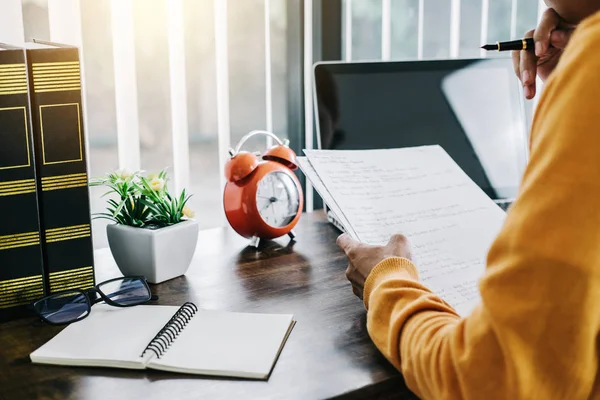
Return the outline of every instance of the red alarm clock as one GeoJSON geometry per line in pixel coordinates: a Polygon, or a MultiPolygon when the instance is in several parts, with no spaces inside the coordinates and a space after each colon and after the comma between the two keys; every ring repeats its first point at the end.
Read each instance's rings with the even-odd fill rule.
{"type": "Polygon", "coordinates": [[[296,154],[288,146],[289,141],[282,142],[276,135],[267,131],[253,131],[242,137],[235,150],[229,149],[230,157],[225,166],[225,176],[227,181],[224,191],[224,209],[228,222],[237,233],[244,237],[251,239],[251,245],[257,248],[261,239],[271,239],[280,237],[287,234],[293,240],[295,236],[292,231],[301,216],[303,205],[303,192],[299,181],[293,171],[298,168],[296,161],[296,154]],[[245,151],[240,151],[244,143],[252,137],[259,134],[271,137],[277,144],[262,155],[258,155],[245,151]]]}

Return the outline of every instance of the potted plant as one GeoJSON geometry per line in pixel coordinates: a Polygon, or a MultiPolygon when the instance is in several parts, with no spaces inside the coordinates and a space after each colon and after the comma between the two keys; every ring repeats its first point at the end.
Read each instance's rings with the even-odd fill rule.
{"type": "Polygon", "coordinates": [[[184,189],[179,196],[172,196],[167,189],[167,174],[165,169],[158,174],[144,176],[142,172],[130,173],[121,170],[92,181],[91,186],[105,186],[110,189],[105,195],[114,195],[107,200],[107,212],[95,214],[94,218],[104,218],[115,222],[107,226],[107,234],[110,250],[123,275],[142,275],[151,283],[159,283],[185,274],[191,262],[196,246],[198,235],[198,223],[193,219],[194,214],[186,205],[190,197],[184,189]]]}

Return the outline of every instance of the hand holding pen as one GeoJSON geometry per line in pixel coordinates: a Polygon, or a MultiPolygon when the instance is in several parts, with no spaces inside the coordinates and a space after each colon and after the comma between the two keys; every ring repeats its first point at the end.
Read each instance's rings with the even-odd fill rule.
{"type": "Polygon", "coordinates": [[[539,76],[544,82],[556,66],[576,26],[568,24],[552,9],[546,9],[537,28],[526,33],[523,39],[510,42],[502,42],[492,45],[483,46],[485,50],[512,51],[512,55],[515,73],[522,83],[524,88],[525,97],[531,100],[536,94],[536,77],[539,76]]]}

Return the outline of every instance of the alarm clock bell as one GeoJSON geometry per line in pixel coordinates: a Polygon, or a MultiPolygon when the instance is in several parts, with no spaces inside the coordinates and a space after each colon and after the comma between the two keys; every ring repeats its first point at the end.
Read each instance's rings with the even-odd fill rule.
{"type": "Polygon", "coordinates": [[[300,182],[293,171],[297,169],[296,156],[293,150],[288,147],[289,141],[283,141],[271,132],[265,131],[252,131],[243,137],[235,148],[229,151],[230,158],[226,163],[224,172],[227,182],[225,186],[223,202],[226,217],[229,223],[236,232],[242,236],[250,239],[250,246],[258,247],[262,239],[272,239],[287,235],[294,241],[295,236],[292,230],[300,218],[303,208],[303,194],[300,182]],[[240,150],[245,142],[255,135],[264,135],[272,138],[277,144],[261,155],[240,150]]]}

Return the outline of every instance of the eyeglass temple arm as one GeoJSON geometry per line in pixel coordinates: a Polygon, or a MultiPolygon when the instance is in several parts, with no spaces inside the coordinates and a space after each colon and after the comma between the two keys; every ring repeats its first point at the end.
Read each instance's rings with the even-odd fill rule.
{"type": "MultiPolygon", "coordinates": [[[[94,304],[103,301],[102,297],[99,294],[97,289],[91,289],[88,293],[89,296],[95,298],[90,298],[93,305],[94,304]]],[[[120,290],[109,294],[105,294],[105,297],[106,296],[110,299],[115,296],[117,296],[125,292],[127,292],[127,290],[120,290]]],[[[151,296],[150,300],[154,301],[159,299],[158,295],[151,294],[151,296]]]]}

